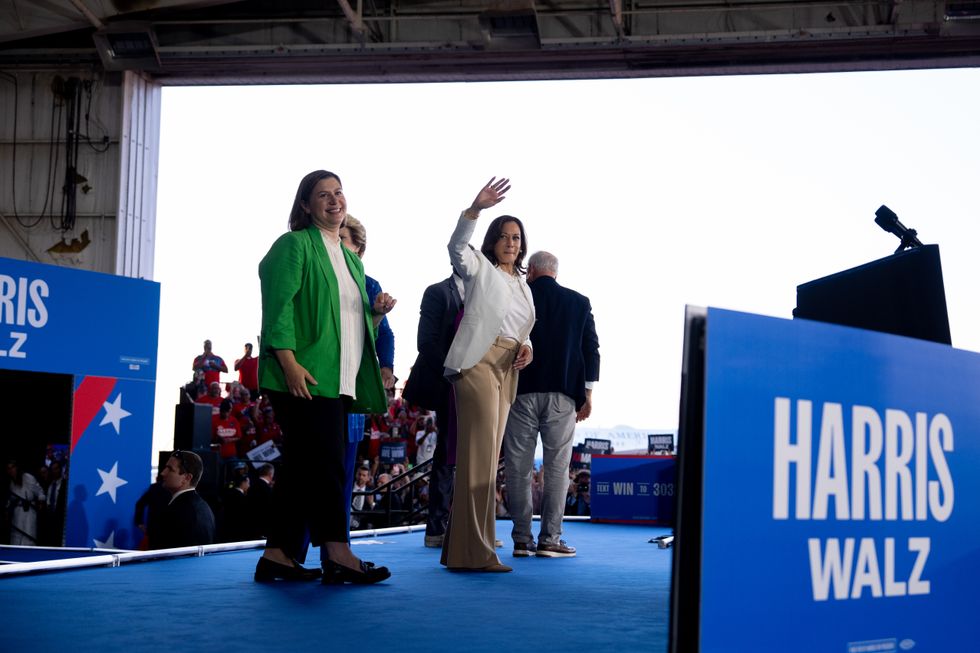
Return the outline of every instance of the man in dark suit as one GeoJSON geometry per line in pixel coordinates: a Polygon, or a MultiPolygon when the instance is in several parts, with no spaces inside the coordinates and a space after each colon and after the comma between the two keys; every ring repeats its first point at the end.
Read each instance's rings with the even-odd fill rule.
{"type": "Polygon", "coordinates": [[[40,533],[42,544],[48,546],[63,546],[64,534],[64,526],[66,515],[66,495],[67,486],[64,476],[62,463],[57,459],[52,461],[49,467],[49,483],[46,493],[46,510],[40,514],[43,518],[40,533]]]}
{"type": "Polygon", "coordinates": [[[554,255],[543,251],[533,254],[528,261],[528,281],[534,300],[537,320],[530,336],[534,349],[534,361],[520,373],[516,399],[511,408],[504,439],[506,474],[515,556],[572,557],[576,550],[561,540],[562,522],[568,485],[568,471],[576,422],[586,419],[591,413],[592,384],[599,379],[599,345],[589,298],[557,283],[558,260],[554,255]],[[536,546],[531,531],[531,482],[534,455],[539,431],[542,439],[544,458],[542,471],[544,476],[540,532],[536,546]]]}
{"type": "Polygon", "coordinates": [[[425,409],[436,411],[437,443],[433,458],[429,489],[428,517],[426,526],[425,547],[441,548],[451,501],[455,460],[455,415],[451,384],[445,379],[443,365],[454,335],[458,315],[463,306],[463,280],[454,272],[450,277],[426,288],[420,307],[420,317],[417,337],[418,355],[402,394],[405,401],[425,409]]]}
{"type": "Polygon", "coordinates": [[[141,496],[136,503],[134,514],[134,524],[144,535],[140,543],[139,549],[146,549],[150,547],[152,542],[158,541],[162,522],[162,515],[171,499],[171,493],[163,486],[162,471],[157,475],[157,481],[150,486],[141,496]]]}
{"type": "Polygon", "coordinates": [[[250,518],[248,500],[251,483],[247,468],[238,468],[232,471],[230,484],[221,492],[221,504],[217,521],[217,541],[224,542],[236,542],[254,539],[252,535],[252,522],[250,518]]]}
{"type": "Polygon", "coordinates": [[[272,518],[272,498],[274,482],[275,468],[271,463],[265,463],[257,468],[257,480],[251,486],[247,495],[250,516],[252,524],[251,535],[253,539],[267,538],[272,518]]]}
{"type": "Polygon", "coordinates": [[[172,453],[161,473],[163,487],[170,492],[172,498],[162,513],[160,527],[157,537],[149,543],[151,549],[159,549],[210,544],[215,541],[215,522],[212,510],[195,490],[203,474],[203,463],[200,457],[193,452],[177,450],[172,453]]]}

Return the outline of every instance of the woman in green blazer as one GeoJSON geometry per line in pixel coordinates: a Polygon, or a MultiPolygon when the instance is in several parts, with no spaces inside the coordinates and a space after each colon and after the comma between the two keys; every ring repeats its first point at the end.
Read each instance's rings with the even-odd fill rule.
{"type": "Polygon", "coordinates": [[[290,216],[289,231],[278,239],[259,265],[263,308],[259,372],[260,389],[269,397],[284,434],[283,465],[275,489],[275,516],[266,547],[254,573],[256,581],[309,580],[321,577],[321,571],[305,569],[295,561],[295,551],[308,529],[312,544],[321,545],[322,583],[375,583],[390,576],[388,569],[359,561],[348,545],[344,462],[348,412],[374,413],[386,411],[387,403],[374,346],[377,325],[396,303],[389,294],[380,292],[373,305],[368,304],[362,262],[341,244],[338,233],[346,217],[346,201],[339,176],[321,169],[306,176],[299,185],[290,216]]]}

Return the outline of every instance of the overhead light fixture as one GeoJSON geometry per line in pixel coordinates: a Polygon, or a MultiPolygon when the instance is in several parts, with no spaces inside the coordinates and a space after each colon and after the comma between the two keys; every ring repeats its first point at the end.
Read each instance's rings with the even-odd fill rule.
{"type": "Polygon", "coordinates": [[[157,70],[161,67],[156,36],[151,25],[147,23],[122,22],[108,25],[93,34],[93,39],[105,69],[110,71],[133,70],[157,70]]]}
{"type": "Polygon", "coordinates": [[[507,2],[497,2],[493,4],[479,15],[479,22],[486,42],[489,47],[520,48],[525,47],[540,47],[540,38],[537,14],[532,0],[514,0],[507,2]]]}

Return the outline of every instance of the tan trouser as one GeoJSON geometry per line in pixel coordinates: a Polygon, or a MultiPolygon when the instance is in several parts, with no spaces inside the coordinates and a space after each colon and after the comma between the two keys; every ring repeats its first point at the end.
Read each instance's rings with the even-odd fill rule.
{"type": "Polygon", "coordinates": [[[516,340],[498,337],[482,360],[453,379],[457,408],[457,465],[452,507],[440,563],[450,568],[477,569],[500,563],[495,551],[495,484],[500,450],[510,408],[515,395],[518,373],[511,368],[520,345],[516,340]]]}

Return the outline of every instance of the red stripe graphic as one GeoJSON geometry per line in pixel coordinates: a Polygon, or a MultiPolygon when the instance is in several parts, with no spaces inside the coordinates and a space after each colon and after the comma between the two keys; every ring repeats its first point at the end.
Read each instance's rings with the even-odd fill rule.
{"type": "Polygon", "coordinates": [[[102,408],[118,380],[113,378],[88,376],[84,378],[74,393],[72,424],[71,453],[73,452],[82,435],[102,408]]]}

